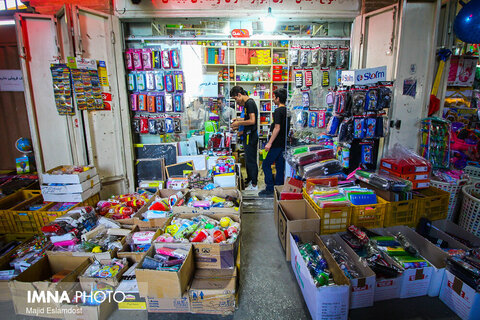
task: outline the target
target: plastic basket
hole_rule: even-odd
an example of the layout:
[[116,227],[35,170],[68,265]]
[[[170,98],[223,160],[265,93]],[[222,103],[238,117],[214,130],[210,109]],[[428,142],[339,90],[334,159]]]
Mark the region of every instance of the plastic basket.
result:
[[403,225],[412,227],[415,226],[416,220],[417,202],[416,198],[411,200],[407,200],[395,202],[387,202],[387,210],[385,216],[384,223],[384,227],[387,227],[399,225]]
[[34,233],[38,231],[38,229],[35,217],[35,212],[38,210],[30,211],[28,208],[29,206],[34,205],[43,205],[39,210],[43,210],[47,207],[51,205],[51,203],[44,203],[42,195],[38,195],[27,200],[10,209],[9,211],[13,226],[15,232],[20,233]]
[[321,220],[320,234],[329,234],[334,233],[341,232],[345,231],[350,224],[351,207],[338,207],[320,208],[313,200],[309,195],[304,188],[303,191],[304,198],[307,200],[314,209]]
[[357,226],[361,226],[367,228],[383,228],[384,222],[388,202],[383,199],[377,196],[377,204],[367,205],[352,205],[351,211],[351,215],[350,224]]
[[12,233],[17,232],[10,209],[20,205],[26,201],[33,198],[41,195],[41,191],[37,190],[20,190],[0,200],[0,233]]
[[468,180],[460,180],[455,184],[433,180],[431,180],[431,185],[436,188],[440,189],[449,193],[450,194],[448,210],[447,216],[447,220],[455,222],[457,219],[457,213],[461,203],[460,199],[462,194],[462,187],[467,184]]
[[40,210],[34,212],[34,216],[38,230],[40,230],[45,225],[53,221],[59,217],[62,216],[71,210],[78,207],[85,206],[91,206],[95,207],[99,200],[99,194],[96,194],[83,202],[76,205],[72,207],[67,210],[61,211],[47,211],[51,208],[57,203],[52,203],[45,207]]
[[476,183],[478,184],[464,186],[462,189],[463,199],[461,211],[459,218],[459,226],[472,233],[477,236],[480,236],[480,183]]
[[423,196],[414,196],[418,202],[418,207],[416,215],[416,222],[422,217],[426,217],[430,220],[439,220],[444,219],[447,217],[449,205],[450,194],[447,192],[440,189],[433,187],[423,190],[419,190],[417,194],[421,194]]

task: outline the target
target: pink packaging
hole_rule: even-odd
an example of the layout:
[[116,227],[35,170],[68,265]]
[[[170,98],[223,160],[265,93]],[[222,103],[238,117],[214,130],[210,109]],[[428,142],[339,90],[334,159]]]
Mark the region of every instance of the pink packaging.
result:
[[125,52],[125,56],[126,68],[129,70],[133,70],[134,68],[132,57],[132,49],[131,51],[130,49]]
[[142,50],[140,49],[136,49],[138,50],[132,50],[132,55],[133,65],[135,70],[141,70],[143,69],[142,56]]
[[197,207],[208,208],[210,207],[210,202],[208,201],[202,200],[204,201],[194,201],[193,203],[193,207]]
[[143,231],[139,232],[135,232],[132,236],[132,240],[134,244],[148,244],[152,242],[153,237],[155,233],[154,231]]
[[132,94],[130,94],[130,106],[132,111],[138,111],[138,94],[134,93]]
[[161,247],[156,249],[156,253],[163,255],[165,255],[181,259],[185,259],[187,257],[188,253],[188,251],[184,249],[179,248],[175,249],[165,247]]
[[152,54],[151,49],[143,49],[142,53],[142,57],[143,69],[146,70],[151,70],[153,69],[153,65]]

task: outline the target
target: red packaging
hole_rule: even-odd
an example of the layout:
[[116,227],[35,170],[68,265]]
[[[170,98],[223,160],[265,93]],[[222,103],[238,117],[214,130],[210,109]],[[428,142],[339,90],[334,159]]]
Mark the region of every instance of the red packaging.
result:
[[149,133],[148,123],[148,119],[143,117],[141,118],[140,119],[140,132],[143,134],[145,134]]
[[407,160],[403,159],[389,159],[385,158],[381,160],[380,167],[392,173],[405,174],[430,173],[431,167],[430,163],[412,158]]
[[303,195],[304,194],[300,193],[282,192],[280,195],[280,200],[301,200],[303,199]]

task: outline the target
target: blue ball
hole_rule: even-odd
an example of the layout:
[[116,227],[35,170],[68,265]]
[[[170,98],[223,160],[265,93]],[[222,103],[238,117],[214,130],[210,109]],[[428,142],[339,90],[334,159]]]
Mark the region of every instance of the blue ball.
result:
[[468,4],[464,5],[456,17],[454,23],[454,31],[457,37],[462,41],[466,43],[475,44],[480,43],[480,0],[471,0]]

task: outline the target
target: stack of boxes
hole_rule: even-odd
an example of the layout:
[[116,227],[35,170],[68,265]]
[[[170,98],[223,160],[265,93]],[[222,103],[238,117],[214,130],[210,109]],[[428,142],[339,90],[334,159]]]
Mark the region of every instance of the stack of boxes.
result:
[[420,189],[424,189],[430,187],[430,181],[431,165],[416,159],[412,158],[407,160],[401,159],[387,159],[385,158],[381,160],[380,168],[379,173],[388,173],[395,176],[399,177],[412,183],[412,190]]
[[288,81],[288,67],[284,66],[275,66],[274,64],[273,69],[273,81]]
[[269,50],[250,50],[250,64],[268,65],[272,64],[271,51]]

